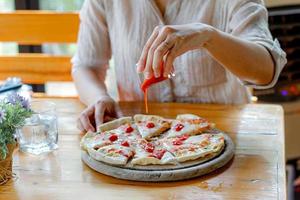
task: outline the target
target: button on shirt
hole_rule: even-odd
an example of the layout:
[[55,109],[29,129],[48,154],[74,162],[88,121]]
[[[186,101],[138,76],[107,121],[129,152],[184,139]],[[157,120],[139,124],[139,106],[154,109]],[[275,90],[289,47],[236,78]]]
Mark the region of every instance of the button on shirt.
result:
[[247,86],[264,89],[274,86],[282,69],[286,62],[286,56],[280,47],[278,41],[273,39],[268,28],[268,17],[263,1],[255,0],[173,0],[169,1],[163,17],[154,0],[86,0],[80,12],[80,27],[78,39],[78,48],[72,60],[74,70],[89,67],[101,69],[101,73],[105,75],[109,61],[113,56],[118,93],[120,101],[136,101],[143,100],[143,94],[140,88],[140,75],[136,71],[136,65],[144,46],[156,26],[161,25],[178,25],[192,23],[202,23],[210,25],[220,30],[245,40],[253,42],[263,46],[269,51],[273,59],[275,67],[275,73],[271,83],[263,86],[252,85],[242,81],[214,59],[206,49],[202,49],[190,51],[176,58],[174,65],[176,76],[151,87],[148,92],[149,101],[170,102],[168,101],[183,102],[214,103],[239,104],[249,102],[251,95]]

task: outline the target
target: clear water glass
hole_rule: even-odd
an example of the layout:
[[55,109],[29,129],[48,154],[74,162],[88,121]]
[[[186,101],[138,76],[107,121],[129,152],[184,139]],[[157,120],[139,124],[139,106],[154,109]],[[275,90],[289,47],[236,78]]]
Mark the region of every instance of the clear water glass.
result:
[[34,113],[30,118],[26,119],[25,124],[22,128],[18,129],[16,133],[19,145],[19,149],[23,152],[29,153],[37,155],[44,153],[50,152],[58,148],[57,141],[58,143],[58,134],[57,119],[55,105],[53,102],[45,101],[31,101],[31,108]]

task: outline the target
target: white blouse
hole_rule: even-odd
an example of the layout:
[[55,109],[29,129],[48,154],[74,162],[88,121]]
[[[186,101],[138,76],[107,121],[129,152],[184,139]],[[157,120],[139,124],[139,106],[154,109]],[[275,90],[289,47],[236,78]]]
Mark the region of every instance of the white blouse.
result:
[[157,101],[166,102],[170,101],[183,102],[215,103],[238,104],[249,102],[251,94],[245,85],[260,89],[270,88],[275,84],[282,69],[286,63],[286,55],[280,47],[278,41],[273,39],[268,28],[268,16],[263,1],[257,0],[170,0],[167,6],[163,17],[154,0],[86,0],[80,12],[80,26],[77,51],[72,60],[74,70],[81,67],[95,67],[101,69],[104,76],[108,67],[108,63],[112,55],[114,60],[118,92],[120,101],[136,101],[143,100],[143,94],[140,88],[140,78],[136,71],[136,64],[141,54],[143,47],[156,25],[174,25],[198,22],[208,24],[222,31],[252,42],[262,45],[268,49],[273,58],[276,68],[273,80],[270,84],[263,86],[251,85],[243,82],[211,57],[205,49],[201,49],[188,52],[178,57],[174,64],[176,77],[155,85],[148,90],[149,101]]

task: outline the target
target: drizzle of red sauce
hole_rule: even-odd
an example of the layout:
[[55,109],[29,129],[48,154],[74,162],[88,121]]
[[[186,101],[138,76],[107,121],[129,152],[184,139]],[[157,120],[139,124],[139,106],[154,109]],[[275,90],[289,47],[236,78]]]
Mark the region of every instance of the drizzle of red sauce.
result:
[[128,158],[130,158],[135,154],[132,152],[127,153],[129,154],[126,153],[122,150],[118,150],[114,152],[118,153],[119,153],[119,154],[124,156]]
[[148,100],[147,95],[148,97],[147,93],[148,89],[145,89],[144,94],[144,99],[145,107],[145,111],[148,115]]
[[129,155],[123,152],[125,151],[122,150],[117,150],[116,153],[120,153],[118,154],[122,155],[126,157],[129,157]]
[[183,144],[183,140],[184,141],[190,137],[188,134],[184,134],[184,135],[178,137],[172,141],[173,145],[182,145]]
[[164,149],[160,149],[162,150],[155,150],[152,155],[156,158],[159,159],[161,159],[166,152],[166,150]]
[[184,142],[179,139],[175,139],[174,141],[173,139],[173,143],[172,141],[173,145],[182,145],[183,143]]
[[[147,79],[145,79],[143,83],[141,85],[141,89],[144,93],[145,109],[146,113],[148,113],[148,105],[147,90],[150,86],[154,84],[165,80],[169,78],[168,77],[164,77],[163,74],[163,70],[161,70],[161,76],[157,78],[156,79],[153,75],[151,78]],[[163,69],[163,61],[161,64],[161,69]]]
[[187,134],[185,134],[179,137],[178,138],[182,141],[183,141],[189,138],[190,136]]
[[155,124],[151,122],[150,122],[146,124],[146,127],[150,129],[150,128],[154,128],[155,126]]
[[153,144],[149,143],[147,143],[144,148],[147,152],[152,153],[153,153],[154,149],[155,148]]
[[118,136],[114,134],[112,134],[109,138],[110,141],[113,142],[117,140],[118,140]]
[[112,148],[108,150],[109,153],[114,152],[117,150],[113,148]]

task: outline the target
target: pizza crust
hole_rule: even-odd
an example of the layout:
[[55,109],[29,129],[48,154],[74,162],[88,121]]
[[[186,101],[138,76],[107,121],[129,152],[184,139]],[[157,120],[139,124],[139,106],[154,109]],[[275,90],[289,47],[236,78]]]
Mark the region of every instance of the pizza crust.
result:
[[87,151],[88,148],[92,146],[91,145],[93,141],[94,137],[98,134],[95,132],[87,132],[82,138],[80,142],[80,145],[81,149]]
[[96,160],[108,163],[114,165],[125,165],[127,162],[129,158],[121,154],[118,154],[116,153],[112,155],[110,155],[106,152],[107,150],[112,148],[117,149],[128,151],[132,151],[130,150],[132,149],[121,146],[115,145],[108,145],[110,146],[105,146],[100,148],[97,150],[96,150],[93,148],[88,148],[88,152],[91,157]]
[[212,149],[211,151],[201,151],[190,153],[188,153],[184,155],[176,157],[178,161],[179,162],[183,162],[192,160],[196,160],[196,159],[204,157],[209,154],[213,153]]
[[89,148],[88,151],[89,155],[94,159],[98,161],[100,161],[114,165],[125,165],[127,162],[127,158],[125,156],[115,157],[114,158],[107,156],[103,153],[97,151],[92,148]]
[[190,119],[200,119],[202,118],[198,116],[193,114],[180,114],[179,115],[178,114],[176,118],[177,120]]
[[132,164],[137,165],[152,165],[150,164],[157,165],[174,164],[178,163],[177,162],[173,155],[169,152],[166,152],[161,159],[158,159],[154,157],[148,157],[147,154],[135,156],[131,161]]
[[133,123],[132,122],[132,117],[124,117],[117,119],[100,125],[99,127],[98,125],[98,130],[99,132],[103,132],[111,130],[116,129],[122,125],[127,124]]

